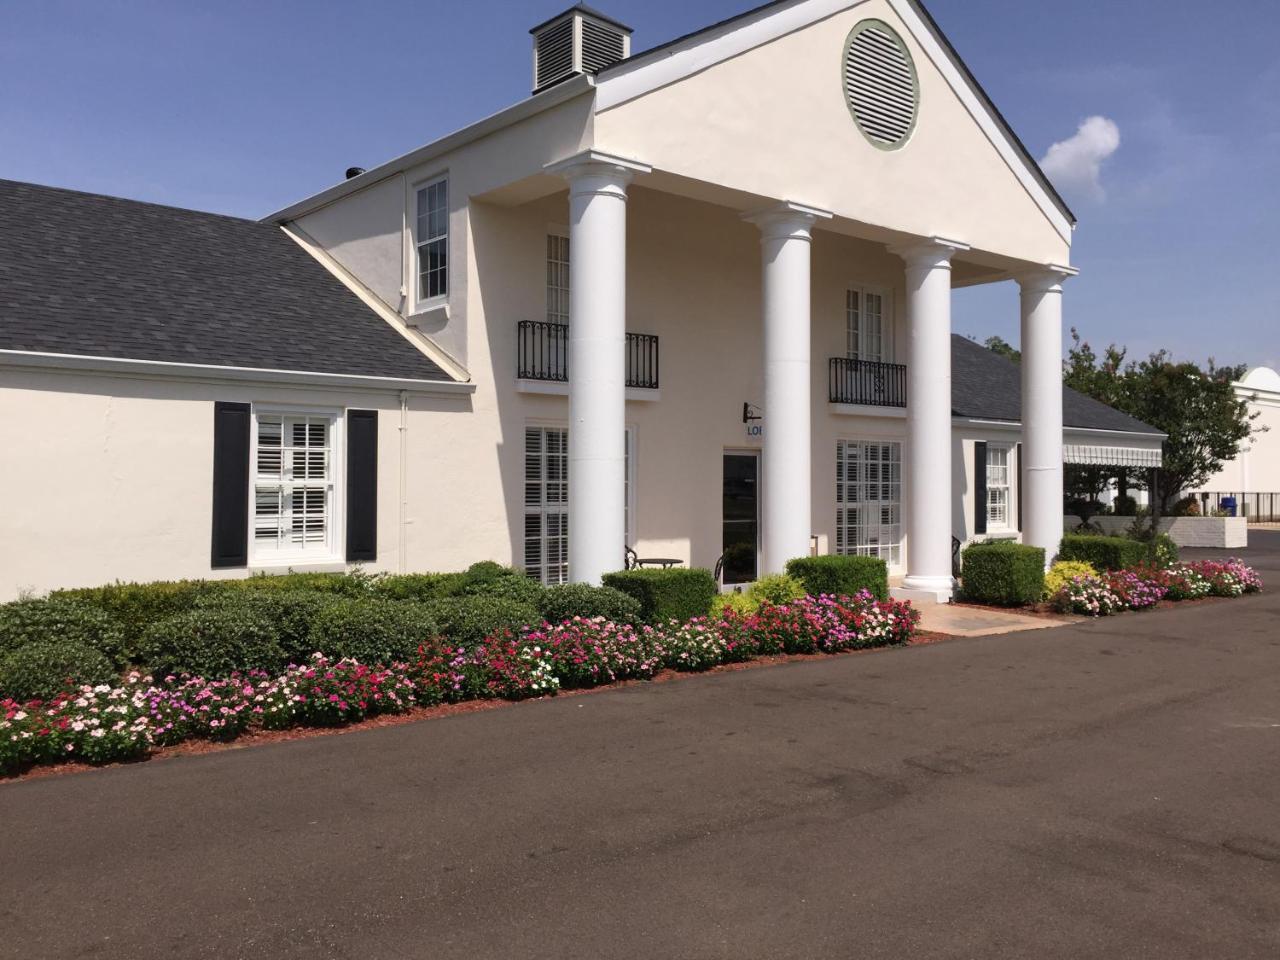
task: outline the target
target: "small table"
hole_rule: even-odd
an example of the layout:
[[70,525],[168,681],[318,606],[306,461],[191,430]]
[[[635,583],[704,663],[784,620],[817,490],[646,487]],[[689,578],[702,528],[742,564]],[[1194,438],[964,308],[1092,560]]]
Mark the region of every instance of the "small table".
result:
[[637,558],[633,562],[636,567],[654,566],[666,569],[680,564],[684,561],[678,558]]

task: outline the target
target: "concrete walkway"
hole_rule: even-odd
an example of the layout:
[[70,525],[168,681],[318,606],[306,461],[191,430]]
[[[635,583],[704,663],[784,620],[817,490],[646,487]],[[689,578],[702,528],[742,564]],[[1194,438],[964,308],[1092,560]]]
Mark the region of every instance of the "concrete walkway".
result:
[[966,637],[975,637],[1065,626],[1083,619],[1076,617],[1056,617],[1034,616],[1023,613],[956,604],[918,604],[921,615],[921,630]]

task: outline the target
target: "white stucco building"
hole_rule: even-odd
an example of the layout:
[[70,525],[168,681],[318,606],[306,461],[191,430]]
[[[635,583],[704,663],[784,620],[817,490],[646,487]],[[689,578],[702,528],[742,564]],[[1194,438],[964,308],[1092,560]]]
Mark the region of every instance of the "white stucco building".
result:
[[1216,509],[1226,497],[1234,498],[1239,512],[1258,522],[1280,522],[1280,373],[1270,367],[1255,367],[1233,386],[1237,397],[1245,401],[1252,416],[1253,434],[1240,444],[1238,455],[1228,463],[1195,494],[1208,495],[1202,502],[1211,510]]
[[[242,575],[256,569],[450,570],[484,558],[514,563],[547,580],[593,580],[623,564],[624,550],[710,568],[722,557],[726,582],[742,582],[813,550],[878,554],[916,597],[948,596],[954,539],[1008,535],[1055,551],[1061,533],[1063,458],[1147,466],[1160,456],[1156,431],[1061,388],[1063,282],[1069,277],[1073,216],[923,8],[914,0],[783,0],[634,56],[628,29],[582,6],[534,28],[534,94],[458,132],[356,175],[255,223],[13,183],[0,193],[0,503],[0,595],[113,580]],[[951,334],[953,288],[1012,280],[1021,286],[1022,370]],[[87,273],[96,279],[91,294],[74,292]]]

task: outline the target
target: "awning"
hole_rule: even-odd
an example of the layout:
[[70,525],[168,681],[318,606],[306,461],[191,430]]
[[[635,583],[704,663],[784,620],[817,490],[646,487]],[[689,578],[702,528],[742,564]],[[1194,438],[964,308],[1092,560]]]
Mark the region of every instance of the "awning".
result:
[[1157,468],[1162,466],[1162,452],[1160,447],[1151,448],[1102,445],[1072,444],[1068,443],[1063,446],[1063,463],[1091,466],[1139,468]]

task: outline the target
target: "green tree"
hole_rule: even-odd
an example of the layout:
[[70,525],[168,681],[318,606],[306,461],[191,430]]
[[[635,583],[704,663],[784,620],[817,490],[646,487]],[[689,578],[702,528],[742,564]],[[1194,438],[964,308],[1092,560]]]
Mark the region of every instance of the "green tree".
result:
[[999,336],[994,335],[987,338],[983,343],[985,348],[1007,359],[1016,364],[1021,364],[1021,352]]
[[1112,406],[1166,433],[1159,496],[1161,512],[1166,514],[1171,502],[1181,491],[1202,486],[1227,461],[1235,457],[1240,443],[1255,430],[1246,402],[1237,397],[1231,384],[1244,376],[1245,366],[1218,367],[1211,358],[1204,369],[1191,362],[1176,362],[1167,350],[1157,351],[1144,360],[1125,362],[1126,350],[1111,344],[1100,357],[1072,328],[1073,343],[1064,366],[1065,385]]

